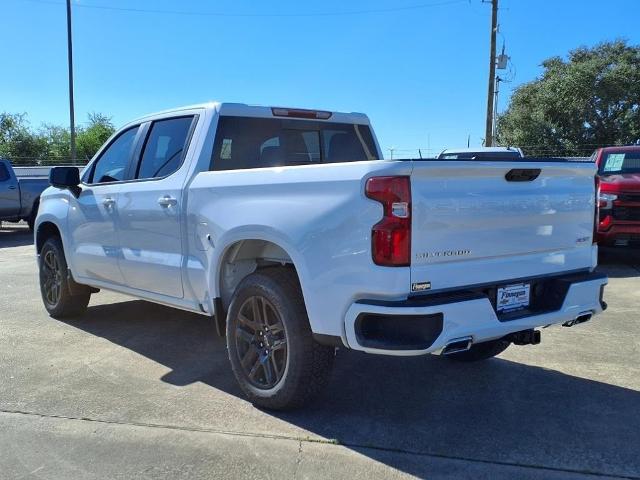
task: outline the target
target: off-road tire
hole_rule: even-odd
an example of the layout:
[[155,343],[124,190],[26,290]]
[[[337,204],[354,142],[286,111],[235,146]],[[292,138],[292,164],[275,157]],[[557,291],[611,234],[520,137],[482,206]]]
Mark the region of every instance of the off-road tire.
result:
[[[335,354],[335,348],[318,344],[313,338],[298,278],[294,270],[289,267],[279,267],[260,270],[244,278],[236,289],[228,311],[226,333],[228,352],[234,374],[242,390],[254,405],[273,410],[287,410],[297,408],[308,402],[318,395],[327,385]],[[240,327],[245,328],[247,318],[243,316],[243,321],[239,319],[240,309],[257,298],[266,299],[270,309],[272,319],[278,317],[283,325],[286,338],[286,363],[281,377],[273,387],[260,388],[250,378],[247,366],[243,366],[240,352],[248,343],[247,339],[240,339],[240,334],[235,331]],[[267,366],[263,364],[265,379]],[[245,355],[250,351],[245,347]]]
[[[62,243],[59,237],[51,237],[44,242],[39,257],[39,271],[40,287],[43,303],[50,316],[54,318],[66,318],[80,316],[85,312],[90,299],[91,293],[89,287],[75,285],[74,290],[75,294],[71,294],[70,282],[67,265]],[[51,285],[48,281],[58,283],[57,292],[53,297],[50,291]],[[52,261],[55,265],[53,270],[51,266]]]
[[466,351],[446,355],[447,358],[457,361],[466,362],[472,362],[486,360],[499,354],[506,350],[510,344],[510,342],[502,339],[498,339],[471,345],[470,349]]

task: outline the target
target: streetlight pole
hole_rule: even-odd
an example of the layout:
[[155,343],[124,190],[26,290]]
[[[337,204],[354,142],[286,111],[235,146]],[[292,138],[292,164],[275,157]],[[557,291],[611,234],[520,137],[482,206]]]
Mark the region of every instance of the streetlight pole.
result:
[[71,161],[74,166],[76,163],[76,137],[75,130],[74,107],[73,71],[73,61],[72,38],[71,4],[71,0],[66,0],[67,24],[67,35],[68,57],[68,70],[69,92],[69,103],[70,125],[70,145]]

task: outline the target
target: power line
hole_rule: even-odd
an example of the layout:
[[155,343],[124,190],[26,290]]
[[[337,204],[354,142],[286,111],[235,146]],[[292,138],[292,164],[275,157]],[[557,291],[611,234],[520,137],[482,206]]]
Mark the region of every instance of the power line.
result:
[[[130,7],[120,7],[105,5],[96,5],[81,3],[74,3],[74,8],[93,9],[124,12],[178,15],[201,16],[228,17],[315,17],[346,16],[387,13],[406,11],[464,3],[468,3],[468,0],[441,0],[436,2],[416,4],[404,6],[336,12],[325,12],[305,13],[301,12],[287,13],[239,13],[177,10],[149,9]],[[61,5],[64,3],[52,0],[22,0],[36,3],[56,5]]]

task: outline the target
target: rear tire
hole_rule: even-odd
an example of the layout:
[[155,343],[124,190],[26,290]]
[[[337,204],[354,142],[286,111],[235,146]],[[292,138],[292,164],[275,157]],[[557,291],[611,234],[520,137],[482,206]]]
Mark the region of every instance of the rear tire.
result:
[[299,282],[295,270],[288,268],[268,268],[245,277],[237,287],[228,312],[226,334],[229,357],[234,374],[242,390],[254,405],[275,410],[286,410],[300,407],[319,394],[327,384],[335,353],[335,348],[318,344],[313,338]]
[[91,295],[89,287],[75,288],[77,294],[71,295],[70,282],[68,275],[68,269],[61,240],[57,237],[51,237],[45,241],[39,256],[39,269],[40,287],[43,303],[50,316],[54,318],[65,318],[79,316],[85,313]]
[[35,221],[36,219],[39,207],[39,202],[36,202],[33,207],[31,212],[29,216],[26,220],[28,225],[29,231],[33,232],[34,230]]
[[508,348],[511,342],[499,339],[489,341],[476,344],[472,344],[471,348],[466,351],[446,355],[447,358],[457,361],[466,362],[472,362],[486,360],[500,354]]

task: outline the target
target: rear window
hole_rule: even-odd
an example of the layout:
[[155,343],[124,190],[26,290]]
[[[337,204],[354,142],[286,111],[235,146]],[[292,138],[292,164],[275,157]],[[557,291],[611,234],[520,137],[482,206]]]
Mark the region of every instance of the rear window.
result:
[[211,170],[227,170],[282,166],[361,161],[378,159],[376,148],[369,126],[361,125],[286,119],[257,118],[222,116],[219,121],[211,165]]
[[601,162],[599,172],[602,175],[624,174],[631,173],[640,173],[640,151],[633,151],[631,152],[607,153]]

